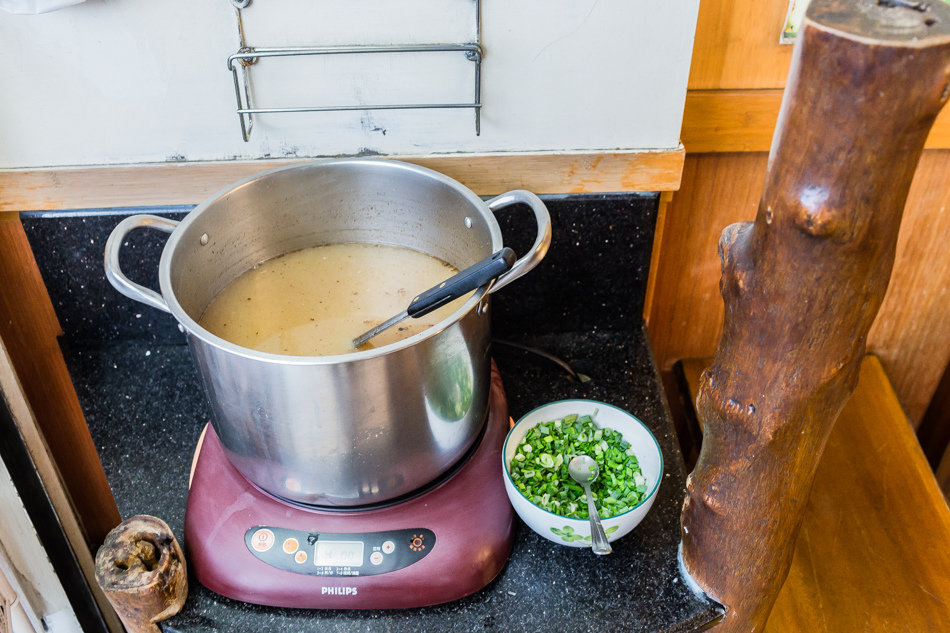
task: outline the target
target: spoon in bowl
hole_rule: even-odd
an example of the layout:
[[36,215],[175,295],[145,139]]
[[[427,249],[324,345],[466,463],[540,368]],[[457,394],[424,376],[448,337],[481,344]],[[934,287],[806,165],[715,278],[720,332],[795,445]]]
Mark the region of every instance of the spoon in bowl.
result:
[[568,466],[570,475],[573,480],[582,485],[585,491],[587,500],[591,531],[592,550],[595,554],[602,555],[611,553],[612,549],[609,544],[596,508],[593,499],[590,486],[599,476],[599,467],[594,459],[586,455],[577,455],[571,459]]

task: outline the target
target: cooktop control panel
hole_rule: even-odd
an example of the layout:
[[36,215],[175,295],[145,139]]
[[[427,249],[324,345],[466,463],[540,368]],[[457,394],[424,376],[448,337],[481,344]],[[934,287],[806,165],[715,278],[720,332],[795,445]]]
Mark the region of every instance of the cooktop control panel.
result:
[[245,542],[248,549],[254,556],[272,566],[290,572],[309,575],[346,577],[378,575],[404,568],[423,559],[431,550],[436,541],[434,531],[422,528],[363,533],[337,533],[307,532],[271,526],[255,526],[245,531]]

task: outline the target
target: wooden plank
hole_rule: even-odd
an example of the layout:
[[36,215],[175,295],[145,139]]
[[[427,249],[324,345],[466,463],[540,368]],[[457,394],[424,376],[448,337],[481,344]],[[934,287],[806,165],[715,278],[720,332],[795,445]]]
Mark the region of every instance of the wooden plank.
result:
[[[857,389],[837,420],[818,467],[796,547],[791,569],[765,628],[766,633],[813,633],[817,631],[880,631],[913,633],[950,630],[950,548],[950,511],[879,360],[869,355],[862,365]],[[684,359],[683,367],[694,395],[700,373],[709,360]]]
[[688,85],[690,89],[760,89],[783,88],[791,61],[792,46],[779,44],[789,0],[701,0]]
[[[753,220],[755,216],[767,161],[767,153],[746,153],[689,155],[685,163],[682,186],[667,209],[659,262],[650,268],[655,290],[647,323],[660,368],[667,371],[677,359],[708,356],[714,353],[721,332],[723,308],[719,288],[720,271],[717,246],[721,229],[734,222]],[[950,250],[945,246],[950,234],[950,186],[950,150],[924,151],[908,197],[889,289],[868,339],[868,350],[880,356],[914,426],[918,424],[950,359],[950,271]]]
[[[0,170],[0,211],[48,210],[197,204],[218,191],[239,180],[266,170],[303,161],[295,160],[268,160],[260,161],[196,162],[16,170]],[[680,147],[672,150],[589,153],[562,153],[406,156],[392,157],[434,169],[461,182],[480,195],[495,195],[514,189],[525,189],[540,194],[585,193],[632,191],[671,191],[679,188],[686,150]]]
[[[774,130],[782,100],[783,89],[767,90],[689,90],[686,97],[681,138],[688,154],[715,152],[766,152],[770,149]],[[927,149],[950,149],[950,108],[945,107],[937,118],[925,145]]]
[[110,631],[117,633],[122,632],[122,626],[116,613],[96,581],[94,558],[87,545],[79,518],[76,514],[58,468],[53,459],[46,441],[36,422],[21,385],[18,380],[4,342],[0,338],[0,391],[18,428],[47,494],[79,564],[84,577]]
[[109,531],[120,522],[119,514],[70,378],[56,338],[60,331],[54,312],[19,218],[11,214],[0,214],[0,339],[5,343],[9,356],[40,429],[46,440],[91,545],[98,546]]

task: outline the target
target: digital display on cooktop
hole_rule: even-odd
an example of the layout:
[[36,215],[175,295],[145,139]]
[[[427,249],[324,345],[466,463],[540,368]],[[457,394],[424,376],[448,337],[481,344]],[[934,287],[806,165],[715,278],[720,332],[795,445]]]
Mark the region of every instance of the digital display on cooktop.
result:
[[317,540],[315,547],[314,564],[318,566],[363,566],[364,543],[360,541],[331,541]]

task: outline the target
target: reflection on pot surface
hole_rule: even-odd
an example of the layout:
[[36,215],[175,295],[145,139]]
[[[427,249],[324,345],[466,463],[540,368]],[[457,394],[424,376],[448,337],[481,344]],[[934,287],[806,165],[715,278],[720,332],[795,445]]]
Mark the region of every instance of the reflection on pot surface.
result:
[[[473,349],[467,343],[461,329],[445,333],[442,345],[459,350],[465,349],[465,354],[445,355],[443,364],[430,374],[424,386],[426,409],[434,442],[442,448],[458,444],[473,415],[481,415],[482,410],[474,405],[480,395],[476,393],[476,363],[480,369],[485,364],[490,365],[489,348]],[[479,313],[487,311],[486,307],[479,309]]]

